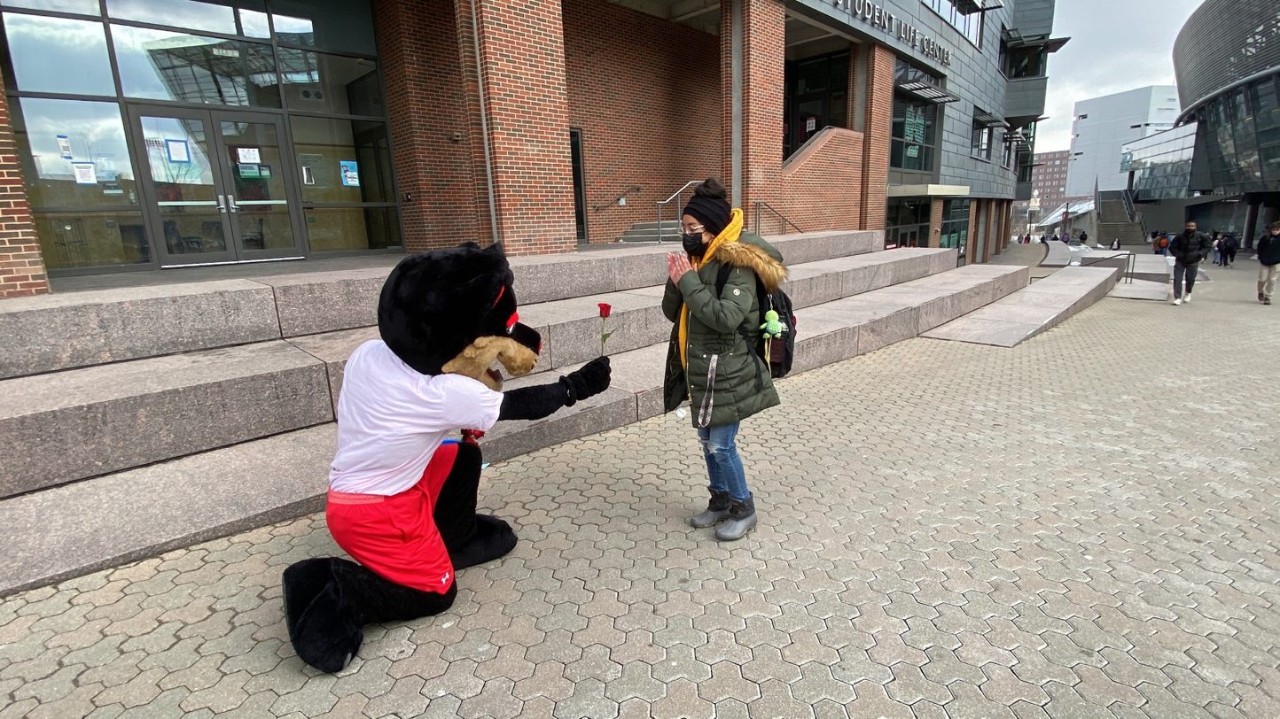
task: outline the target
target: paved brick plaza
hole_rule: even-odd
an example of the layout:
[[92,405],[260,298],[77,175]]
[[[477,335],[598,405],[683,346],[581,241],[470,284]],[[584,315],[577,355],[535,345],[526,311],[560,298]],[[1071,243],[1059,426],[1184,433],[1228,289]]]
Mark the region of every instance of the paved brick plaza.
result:
[[689,423],[669,415],[490,468],[481,503],[514,521],[523,541],[508,559],[461,573],[457,605],[442,617],[369,630],[361,658],[339,677],[314,674],[293,657],[282,625],[279,574],[290,561],[335,551],[319,516],[289,522],[0,600],[0,717],[276,717],[842,717],[1280,717],[1280,521],[1276,509],[1280,468],[1280,308],[1251,304],[1254,264],[1245,262],[1200,287],[1189,306],[1107,299],[1062,326],[1013,350],[918,339],[783,382],[783,407],[749,423],[745,451],[762,516],[760,529],[743,542],[723,546],[683,522],[705,497],[701,462]]

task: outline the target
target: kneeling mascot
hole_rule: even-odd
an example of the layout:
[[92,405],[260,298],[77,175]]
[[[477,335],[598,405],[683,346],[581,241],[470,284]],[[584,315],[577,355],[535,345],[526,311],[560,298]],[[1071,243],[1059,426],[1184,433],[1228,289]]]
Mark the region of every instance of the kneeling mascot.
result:
[[457,593],[455,571],[503,556],[514,548],[517,536],[503,519],[475,513],[482,458],[476,439],[500,420],[535,420],[606,390],[610,381],[609,359],[602,357],[551,383],[503,392],[499,365],[514,377],[530,373],[542,349],[539,333],[519,322],[512,272],[500,245],[482,249],[472,244],[407,257],[391,272],[381,292],[378,310],[379,338],[360,345],[347,361],[337,410],[338,446],[330,471],[325,520],[337,544],[355,560],[316,557],[293,564],[284,571],[283,592],[289,636],[300,658],[317,669],[333,673],[345,667],[361,648],[364,624],[406,620],[440,613],[451,606]]

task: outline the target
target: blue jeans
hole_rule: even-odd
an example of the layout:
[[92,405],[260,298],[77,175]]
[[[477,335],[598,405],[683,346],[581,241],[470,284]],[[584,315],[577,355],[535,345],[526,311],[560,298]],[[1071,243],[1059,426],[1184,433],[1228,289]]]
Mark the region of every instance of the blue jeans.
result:
[[747,486],[744,467],[736,446],[735,441],[740,425],[736,422],[731,424],[697,429],[702,446],[709,476],[709,487],[712,492],[727,492],[733,500],[743,502],[750,498],[751,494]]

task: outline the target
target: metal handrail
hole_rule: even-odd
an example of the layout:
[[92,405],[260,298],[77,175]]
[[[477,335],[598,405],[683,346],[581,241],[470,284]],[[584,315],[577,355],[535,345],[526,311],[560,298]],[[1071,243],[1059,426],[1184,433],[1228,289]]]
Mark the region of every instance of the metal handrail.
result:
[[1130,222],[1136,221],[1136,208],[1133,199],[1132,190],[1126,189],[1121,191],[1121,198],[1123,202],[1126,213],[1126,216]]
[[1126,257],[1126,266],[1124,280],[1126,284],[1131,284],[1136,270],[1136,254],[1131,251],[1110,251],[1112,255],[1105,257],[1082,258],[1079,266],[1092,266],[1107,260],[1112,260],[1120,256]]
[[[699,184],[703,181],[697,180],[693,180],[688,182],[663,201],[657,201],[657,242],[660,243],[664,241],[664,231],[663,227],[664,215],[664,207],[668,205],[673,201],[677,201],[677,206],[679,206],[678,198],[687,190],[691,187]],[[679,220],[678,214],[674,219]]]
[[799,226],[792,222],[780,212],[764,201],[756,200],[754,210],[754,221],[751,229],[756,232],[761,232],[760,218],[762,206],[769,209],[774,214],[785,222],[784,228],[788,225],[796,230],[796,232],[805,232]]

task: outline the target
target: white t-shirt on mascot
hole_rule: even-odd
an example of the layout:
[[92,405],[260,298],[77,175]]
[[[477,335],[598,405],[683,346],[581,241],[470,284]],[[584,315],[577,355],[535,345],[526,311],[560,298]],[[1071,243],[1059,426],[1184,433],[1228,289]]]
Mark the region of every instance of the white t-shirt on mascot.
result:
[[391,496],[417,485],[433,453],[447,439],[466,428],[488,432],[498,420],[503,395],[488,388],[480,381],[454,374],[423,375],[405,364],[382,340],[371,340],[359,346],[347,361],[338,406],[338,447],[330,470],[329,489],[340,492]]

